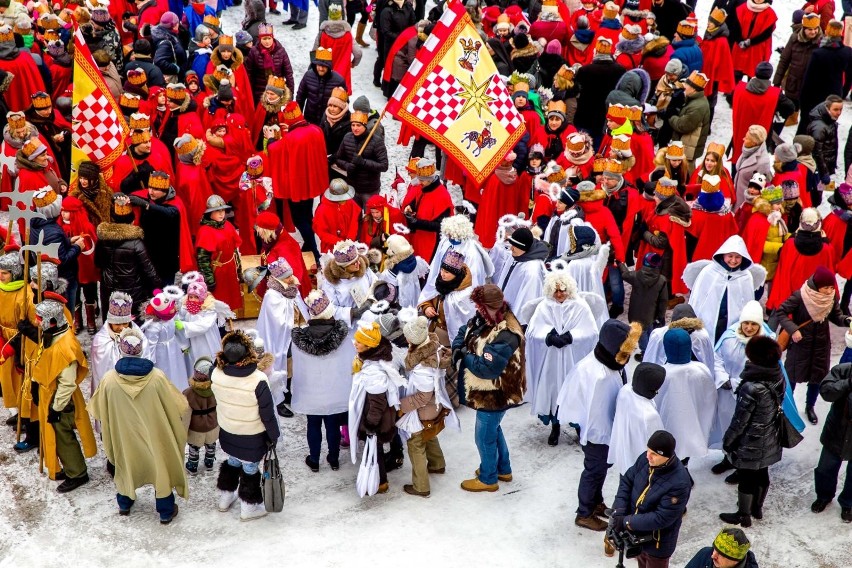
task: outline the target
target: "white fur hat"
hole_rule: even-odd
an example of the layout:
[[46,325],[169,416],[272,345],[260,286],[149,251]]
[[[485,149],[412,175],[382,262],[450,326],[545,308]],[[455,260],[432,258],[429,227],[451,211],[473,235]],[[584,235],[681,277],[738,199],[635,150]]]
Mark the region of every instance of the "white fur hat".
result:
[[760,303],[754,300],[751,300],[742,308],[739,320],[741,322],[749,322],[756,323],[762,326],[764,319],[764,311]]

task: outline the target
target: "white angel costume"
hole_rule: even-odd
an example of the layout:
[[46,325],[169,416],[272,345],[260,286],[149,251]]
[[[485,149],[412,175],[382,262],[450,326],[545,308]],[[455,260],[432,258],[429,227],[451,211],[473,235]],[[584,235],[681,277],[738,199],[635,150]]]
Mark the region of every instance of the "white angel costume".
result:
[[[405,396],[410,396],[418,392],[434,392],[435,402],[438,406],[446,409],[450,412],[445,418],[445,426],[457,431],[461,430],[460,422],[458,418],[447,393],[444,378],[445,370],[426,366],[420,363],[408,372],[408,383],[404,392]],[[418,410],[414,409],[402,416],[396,423],[401,437],[406,440],[416,433],[422,431],[423,427],[418,414]]]
[[[654,432],[665,429],[661,418],[654,400],[649,399],[634,392],[632,384],[627,384],[622,387],[617,396],[616,407],[609,447],[608,463],[614,464],[620,475],[624,475],[629,468],[634,465],[638,457],[646,452],[648,440]],[[680,442],[678,438],[678,455],[680,455]]]
[[152,349],[151,361],[159,368],[181,393],[189,387],[188,380],[189,375],[187,371],[182,350],[189,346],[186,338],[178,336],[174,319],[164,320],[155,317],[145,321],[140,328]]
[[[367,298],[377,277],[370,269],[366,268],[362,276],[351,278],[342,278],[332,283],[328,278],[322,277],[319,288],[325,292],[335,309],[333,318],[345,321],[353,328],[358,321],[352,321],[351,314],[351,308],[359,307],[353,296]],[[327,263],[333,263],[335,258],[330,254],[326,254],[321,260],[324,273]],[[359,257],[358,262],[362,262],[366,265],[365,257]]]
[[418,300],[418,305],[437,295],[434,284],[440,270],[440,265],[445,253],[449,250],[455,250],[463,255],[470,273],[472,289],[485,283],[495,274],[495,266],[489,254],[482,246],[473,230],[473,225],[468,218],[463,215],[455,215],[445,218],[441,223],[441,236],[435,253],[429,266],[429,273]]
[[[118,347],[119,335],[111,330],[108,323],[104,323],[100,330],[93,336],[91,346],[89,361],[92,376],[90,397],[93,394],[104,375],[108,372],[113,370],[116,363],[121,357]],[[146,359],[153,360],[153,349],[151,343],[143,332],[143,349],[141,357]],[[140,328],[135,322],[131,322],[129,327],[141,332]],[[182,377],[185,382],[188,376],[184,368],[182,368]]]
[[[277,288],[281,285],[276,282],[267,288],[262,302],[256,325],[257,334],[263,340],[267,352],[273,356],[273,361],[269,376],[269,382],[273,400],[277,405],[283,402],[287,378],[287,356],[290,348],[292,331],[295,323],[296,303],[295,298],[288,298]],[[268,281],[273,282],[270,276]]]
[[[667,361],[663,345],[663,338],[668,329],[685,328],[689,332],[692,345],[692,352],[694,357],[712,371],[715,367],[715,359],[712,341],[707,331],[703,327],[696,329],[690,326],[697,322],[697,318],[685,318],[685,320],[677,320],[664,327],[655,329],[651,332],[647,346],[643,354],[643,361],[664,365]],[[694,329],[690,333],[689,329]]]
[[513,311],[522,325],[529,323],[518,314],[526,303],[542,296],[543,290],[543,283],[546,272],[544,261],[547,256],[547,245],[541,241],[534,240],[530,249],[512,260],[504,265],[496,284],[502,289],[505,301]]
[[677,439],[677,454],[681,459],[693,457],[702,457],[708,454],[708,441],[715,414],[716,398],[716,387],[710,370],[702,362],[691,361],[685,364],[666,363],[664,367],[666,371],[666,378],[656,398],[657,406],[665,428]]
[[349,332],[348,325],[341,320],[328,321],[330,331],[321,335],[320,340],[312,336],[305,327],[293,331],[292,348],[292,361],[293,367],[291,408],[294,412],[307,415],[327,416],[347,411],[352,383],[352,362],[356,354],[353,344],[348,338]]
[[577,424],[580,428],[580,444],[585,445],[589,443],[609,445],[616,408],[617,395],[624,384],[622,371],[612,370],[599,361],[592,352],[585,357],[569,372],[561,388],[557,402],[559,407],[557,418],[561,424]]
[[219,326],[224,324],[227,319],[235,318],[235,315],[225,303],[215,299],[212,294],[208,294],[202,304],[201,310],[194,314],[188,311],[184,299],[177,317],[183,324],[183,329],[178,331],[179,339],[188,341],[189,351],[185,358],[186,364],[186,377],[192,374],[194,363],[198,358],[206,356],[214,360],[217,354],[221,349],[221,336],[219,330]]
[[[391,362],[383,361],[368,360],[363,362],[361,369],[352,378],[352,387],[349,395],[348,412],[349,410],[348,424],[350,435],[354,438],[357,434],[365,404],[367,394],[386,394],[388,405],[398,409],[400,404],[399,389],[406,386],[406,381]],[[358,443],[353,439],[349,447],[353,465],[357,460],[357,451]]]
[[416,259],[416,268],[411,272],[395,272],[390,269],[386,269],[379,274],[378,279],[382,280],[397,287],[398,291],[398,302],[401,307],[411,307],[416,308],[421,294],[420,279],[430,274],[430,266],[419,255]]

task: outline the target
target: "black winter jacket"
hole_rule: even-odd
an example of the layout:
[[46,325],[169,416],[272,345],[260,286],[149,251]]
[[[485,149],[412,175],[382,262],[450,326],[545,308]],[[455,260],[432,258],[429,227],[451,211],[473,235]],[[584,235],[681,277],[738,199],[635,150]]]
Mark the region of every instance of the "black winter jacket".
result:
[[[714,548],[711,546],[702,549],[694,556],[684,568],[715,568],[715,565],[712,559]],[[756,558],[753,552],[749,550],[745,559],[739,564],[737,564],[735,568],[759,568]]]
[[320,127],[324,135],[326,147],[326,152],[329,157],[335,155],[342,143],[343,139],[347,133],[351,132],[350,123],[350,112],[348,111],[341,117],[339,121],[332,125],[328,122],[323,110],[323,117],[320,123]]
[[737,400],[733,418],[723,438],[723,448],[733,465],[739,469],[758,470],[769,466],[781,460],[782,453],[779,438],[781,403],[785,395],[785,382],[780,367],[763,367],[747,361],[741,375],[742,382],[737,390]]
[[852,81],[852,48],[843,45],[838,41],[828,43],[824,40],[820,47],[813,51],[809,60],[802,82],[802,86],[799,96],[801,108],[801,122],[796,134],[804,134],[810,120],[809,112],[813,109],[823,104],[828,95],[835,94],[842,97],[849,92]]
[[49,219],[33,219],[31,222],[30,245],[38,243],[39,235],[43,233],[43,245],[59,243],[58,261],[59,259],[58,275],[69,282],[76,282],[78,278],[78,258],[81,248],[71,244],[69,239],[55,218]]
[[[351,131],[345,135],[335,156],[335,162],[337,166],[347,172],[346,180],[354,188],[357,193],[374,193],[380,191],[380,183],[381,173],[388,170],[388,159],[384,139],[374,134],[359,157],[357,156],[360,149],[369,133],[366,131],[357,138]],[[361,159],[363,163],[356,165]]]
[[171,282],[179,268],[179,258],[178,247],[180,232],[180,212],[174,204],[174,188],[170,188],[169,193],[166,197],[158,202],[149,200],[148,208],[141,208],[139,225],[144,232],[144,242],[157,273],[165,282]]
[[94,260],[96,265],[101,271],[101,287],[102,297],[108,298],[113,291],[122,291],[128,293],[133,299],[134,305],[138,305],[150,298],[154,289],[159,288],[161,281],[153,265],[143,242],[143,230],[135,225],[104,222],[97,226],[98,241],[95,247]]
[[347,88],[344,78],[337,71],[329,70],[323,77],[316,73],[316,65],[311,65],[303,77],[298,88],[296,99],[306,120],[310,123],[320,125],[330,96],[335,87]]
[[819,46],[821,35],[811,40],[807,39],[799,27],[789,38],[787,43],[782,52],[773,80],[773,86],[784,88],[784,92],[789,99],[798,101],[808,63],[813,52]]
[[387,56],[387,52],[396,40],[400,33],[407,28],[415,24],[415,16],[413,7],[409,3],[405,2],[401,8],[391,1],[381,12],[379,22],[379,34],[382,36],[384,49],[383,56]]
[[686,469],[675,454],[664,465],[652,468],[644,453],[627,471],[621,479],[612,509],[624,515],[625,527],[637,535],[653,534],[654,539],[642,545],[642,551],[655,558],[668,558],[674,553],[682,520],[691,493],[691,479]]
[[186,51],[180,43],[178,37],[169,30],[159,25],[151,27],[151,40],[154,50],[153,63],[159,68],[163,75],[177,75],[182,77],[187,68],[188,59]]
[[633,322],[638,322],[643,325],[643,329],[649,332],[657,327],[665,325],[665,315],[668,300],[667,279],[661,274],[660,270],[643,266],[634,271],[629,269],[625,264],[620,262],[619,267],[623,280],[631,284],[631,294],[628,312],[628,321]]
[[575,85],[580,89],[575,117],[575,126],[588,132],[594,137],[602,135],[604,130],[607,106],[605,101],[610,93],[616,86],[620,78],[625,72],[625,68],[610,58],[594,59],[591,63],[580,68],[577,72],[575,78]]
[[823,380],[820,386],[820,394],[828,402],[832,404],[825,423],[820,440],[825,448],[846,461],[852,460],[852,363],[836,365]]
[[165,88],[166,85],[162,71],[152,62],[150,57],[135,55],[133,60],[126,63],[124,68],[125,74],[131,70],[136,69],[142,69],[146,75],[146,83],[148,87],[159,86]]
[[[807,127],[807,134],[813,137],[815,142],[812,154],[817,166],[817,170],[820,176],[833,175],[836,171],[838,151],[837,122],[831,117],[825,104],[820,104],[809,113],[810,121]],[[849,146],[847,142],[847,151]]]

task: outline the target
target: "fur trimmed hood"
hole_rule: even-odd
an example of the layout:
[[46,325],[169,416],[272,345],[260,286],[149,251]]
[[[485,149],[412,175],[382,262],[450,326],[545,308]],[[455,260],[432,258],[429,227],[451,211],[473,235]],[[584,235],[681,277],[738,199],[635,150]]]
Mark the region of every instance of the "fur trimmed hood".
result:
[[244,57],[239,49],[234,49],[232,59],[230,62],[223,61],[220,54],[220,49],[218,46],[211,52],[210,61],[213,65],[214,69],[220,65],[224,65],[228,67],[233,71],[239,68],[244,62]]
[[[425,367],[445,369],[449,368],[451,359],[449,350],[441,345],[436,334],[430,331],[427,341],[410,348],[405,358],[405,364],[406,370],[410,370],[422,363]],[[438,354],[441,350],[441,356],[439,361]]]
[[639,344],[639,339],[642,334],[643,329],[641,324],[638,322],[632,322],[627,336],[621,345],[619,351],[615,355],[615,360],[622,365],[626,365],[630,358],[632,353],[636,350]]
[[651,82],[649,74],[644,69],[638,68],[626,72],[618,81],[615,90],[621,91],[637,101],[641,104],[644,104],[649,95],[651,87]]
[[655,57],[663,56],[665,52],[670,44],[670,41],[665,36],[658,36],[644,44],[643,51],[643,55]]
[[690,333],[705,328],[702,320],[696,317],[686,317],[688,318],[683,318],[670,322],[669,329],[684,329]]
[[539,55],[539,51],[536,46],[536,42],[530,42],[526,47],[518,49],[512,49],[510,57],[514,59],[521,57],[536,57]]
[[368,263],[366,257],[363,255],[359,255],[358,260],[360,267],[358,271],[354,273],[347,272],[345,267],[340,267],[333,259],[328,261],[323,268],[323,276],[332,284],[336,284],[345,279],[353,279],[363,277],[368,268]]
[[351,26],[345,20],[327,20],[322,22],[319,29],[320,33],[324,32],[334,39],[338,39],[351,32]]
[[297,348],[310,355],[321,357],[329,354],[336,350],[347,339],[349,328],[343,320],[310,320],[305,327],[294,328],[292,332],[292,340]]
[[634,54],[641,53],[646,42],[643,36],[640,36],[633,40],[621,39],[616,45],[616,51],[627,54]]
[[113,192],[106,183],[101,175],[99,181],[99,190],[95,195],[95,200],[90,199],[85,192],[80,189],[76,179],[69,189],[69,195],[73,196],[79,199],[88,213],[95,223],[96,228],[99,224],[109,222],[112,205],[112,200]]
[[142,240],[144,237],[144,232],[142,228],[134,225],[119,223],[105,222],[98,225],[96,229],[98,240],[105,241],[126,241],[136,239]]
[[236,363],[231,363],[225,360],[222,351],[216,354],[215,361],[215,366],[220,369],[224,369],[227,367],[238,367],[243,368],[252,365],[257,365],[258,359],[255,353],[253,341],[248,335],[241,330],[235,330],[227,333],[222,339],[222,346],[235,340],[245,348],[246,354],[241,360]]
[[668,215],[673,222],[682,226],[687,227],[691,226],[691,221],[692,211],[688,204],[681,198],[677,196],[672,196],[659,203],[655,209],[656,213],[662,215]]

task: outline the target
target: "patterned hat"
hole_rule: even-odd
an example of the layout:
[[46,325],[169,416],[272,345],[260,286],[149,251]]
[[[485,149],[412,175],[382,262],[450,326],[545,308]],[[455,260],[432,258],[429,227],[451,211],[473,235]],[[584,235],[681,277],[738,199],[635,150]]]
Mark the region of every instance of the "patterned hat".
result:
[[143,351],[145,338],[140,330],[130,327],[122,330],[119,336],[118,347],[119,351],[123,357],[140,357]]
[[0,270],[11,272],[13,282],[23,278],[23,262],[20,253],[20,248],[16,245],[9,244],[3,249],[3,253],[0,257]]
[[256,155],[252,155],[247,159],[246,164],[246,170],[249,175],[255,178],[260,177],[263,173],[264,170],[263,165],[263,160],[260,156]]
[[14,129],[21,128],[25,127],[27,123],[26,116],[23,112],[17,111],[19,112],[9,112],[5,115],[10,129]]
[[130,136],[130,144],[133,146],[137,146],[151,141],[152,137],[152,133],[150,129],[141,129],[137,130],[132,130]]
[[286,78],[280,77],[274,75],[270,75],[266,85],[265,90],[275,93],[279,96],[283,96],[287,88],[286,83]]
[[166,87],[166,97],[172,102],[176,104],[181,104],[185,101],[188,94],[186,90],[186,86],[182,83],[169,83]]
[[208,14],[204,16],[202,22],[203,24],[214,31],[218,34],[222,34],[220,19],[214,15]]
[[380,343],[382,338],[379,326],[376,322],[371,322],[366,325],[359,325],[354,334],[354,340],[368,347],[373,348],[377,347]]
[[611,151],[617,152],[623,156],[626,157],[632,156],[631,145],[631,136],[627,134],[618,134],[612,138],[611,147]]
[[134,86],[139,87],[146,85],[147,81],[147,77],[144,69],[140,68],[136,68],[128,71],[127,74],[127,80],[130,84]]
[[665,177],[661,177],[657,182],[655,189],[655,196],[662,200],[677,194],[677,181]]
[[441,260],[440,268],[449,272],[457,276],[459,276],[464,273],[465,258],[463,254],[455,250],[451,249],[445,252]]
[[24,157],[30,160],[32,160],[47,151],[47,147],[37,138],[31,138],[26,141],[20,150]]
[[622,124],[627,120],[629,113],[626,106],[617,102],[616,104],[610,104],[608,107],[606,117],[607,120]]
[[714,7],[711,11],[710,15],[708,19],[708,28],[714,29],[720,27],[726,21],[727,17],[727,12],[723,9],[718,7]]
[[284,107],[282,114],[283,122],[290,127],[292,127],[299,123],[304,122],[304,118],[298,103],[291,101]]
[[258,27],[258,38],[267,37],[274,37],[273,28],[272,24],[265,23],[261,23]]
[[218,47],[220,51],[235,51],[234,41],[234,37],[226,35],[220,35],[218,43]]
[[745,559],[750,548],[750,542],[743,531],[738,528],[723,528],[714,540],[713,547],[719,554],[730,560],[739,562]]
[[206,282],[205,283],[203,279],[199,281],[195,281],[191,283],[187,286],[187,296],[192,295],[196,296],[199,301],[203,302],[207,297],[209,293]]
[[610,178],[620,178],[625,172],[625,166],[623,162],[619,160],[615,159],[607,159],[604,166],[603,175]]
[[552,116],[556,116],[561,118],[565,120],[567,112],[567,106],[565,102],[560,100],[551,100],[546,107],[546,114],[547,118],[551,118]]
[[417,163],[417,176],[422,183],[426,184],[434,180],[436,176],[436,166],[434,160],[427,158],[420,158]]
[[332,92],[328,100],[328,105],[333,105],[340,109],[344,111],[348,109],[348,105],[349,97],[347,92],[345,88],[339,87],[335,87]]
[[343,267],[350,265],[358,260],[359,256],[357,244],[351,240],[347,239],[338,242],[334,245],[333,250],[334,261],[338,266]]
[[576,132],[569,135],[567,139],[566,150],[575,154],[581,154],[585,152],[587,143],[586,138],[581,132]]
[[[825,37],[833,39],[838,39],[842,38],[843,34],[843,24],[836,20],[831,20],[828,24],[825,29]],[[1,35],[2,37],[2,32],[0,32],[0,37]],[[0,41],[3,41],[1,37],[0,38]]]
[[820,24],[820,18],[818,14],[814,13],[809,13],[804,15],[801,22],[804,29],[815,29],[819,28]]
[[149,302],[147,310],[151,315],[155,315],[160,319],[167,320],[172,318],[177,313],[177,307],[175,299],[161,291],[154,295],[154,296]]
[[14,42],[14,33],[12,29],[7,25],[2,25],[0,28],[0,43],[5,43]]
[[358,123],[366,126],[369,120],[369,116],[367,112],[359,111],[353,111],[350,115],[350,123]]
[[782,182],[781,187],[785,201],[793,201],[798,199],[800,195],[800,186],[796,180],[789,179]]
[[123,292],[117,291],[110,294],[107,317],[107,323],[118,324],[130,323],[133,319],[132,313],[133,299],[129,294]]
[[621,31],[621,37],[629,41],[637,40],[642,33],[641,27],[637,25],[633,24],[627,24],[629,25],[624,25]]
[[703,176],[702,180],[701,189],[702,192],[711,193],[720,191],[721,178],[717,175],[708,175]]
[[692,71],[688,77],[683,82],[687,84],[699,91],[703,91],[709,80],[708,76],[700,72]]
[[334,314],[334,306],[332,306],[328,297],[324,291],[317,289],[311,291],[305,301],[305,302],[308,307],[308,312],[312,319],[331,319]]
[[123,112],[128,113],[125,109],[129,109],[129,111],[134,111],[139,109],[141,101],[141,97],[135,94],[128,92],[123,92],[119,100],[119,106],[122,107]]
[[598,37],[594,48],[595,54],[600,55],[612,55],[613,49],[613,42],[609,39],[605,37]]
[[782,202],[784,198],[783,190],[782,190],[781,186],[770,186],[762,190],[760,195],[763,199],[772,204],[777,204]]
[[49,108],[53,105],[50,97],[47,93],[42,91],[39,91],[31,95],[31,100],[32,104],[35,109],[44,109]]
[[725,201],[725,197],[720,190],[721,178],[716,175],[712,175],[708,174],[703,176],[701,186],[701,190],[697,198],[698,203],[705,211],[712,212],[720,211],[724,205]]
[[173,143],[178,155],[178,157],[190,155],[194,155],[201,147],[199,140],[195,138],[188,132],[183,135],[175,139]]
[[131,130],[145,130],[150,129],[151,125],[150,118],[148,114],[142,113],[134,113],[130,115],[130,119],[128,125]]
[[678,23],[676,30],[676,33],[680,35],[682,38],[686,39],[694,37],[696,33],[696,26],[692,23],[686,20],[683,20]]
[[168,173],[161,171],[155,171],[150,174],[148,182],[148,188],[167,192],[170,187],[170,177]]
[[42,214],[48,219],[56,218],[60,214],[62,202],[62,197],[57,194],[51,186],[45,186],[36,191],[32,201],[36,211]]
[[60,327],[68,323],[64,314],[64,310],[67,300],[59,294],[54,292],[47,291],[43,293],[42,301],[35,306],[36,315],[40,318],[41,322],[40,326],[43,330],[47,330],[53,326]]
[[421,315],[406,323],[403,327],[403,332],[407,341],[412,345],[420,345],[428,339],[428,333],[429,321],[426,317]]
[[288,278],[293,275],[293,270],[287,260],[282,257],[277,259],[268,265],[269,273],[271,276],[279,280],[283,280]]
[[670,142],[666,149],[665,155],[665,159],[670,160],[685,160],[685,154],[683,142],[679,141],[674,141]]
[[603,157],[599,156],[594,159],[593,164],[593,173],[602,173],[605,167],[607,159]]
[[131,204],[128,196],[120,192],[113,195],[113,199],[112,216],[114,221],[121,222],[133,222],[133,207]]
[[332,67],[332,63],[333,57],[331,48],[325,48],[321,46],[316,49],[316,51],[311,51],[310,56],[311,64],[316,65],[321,65],[330,68]]

